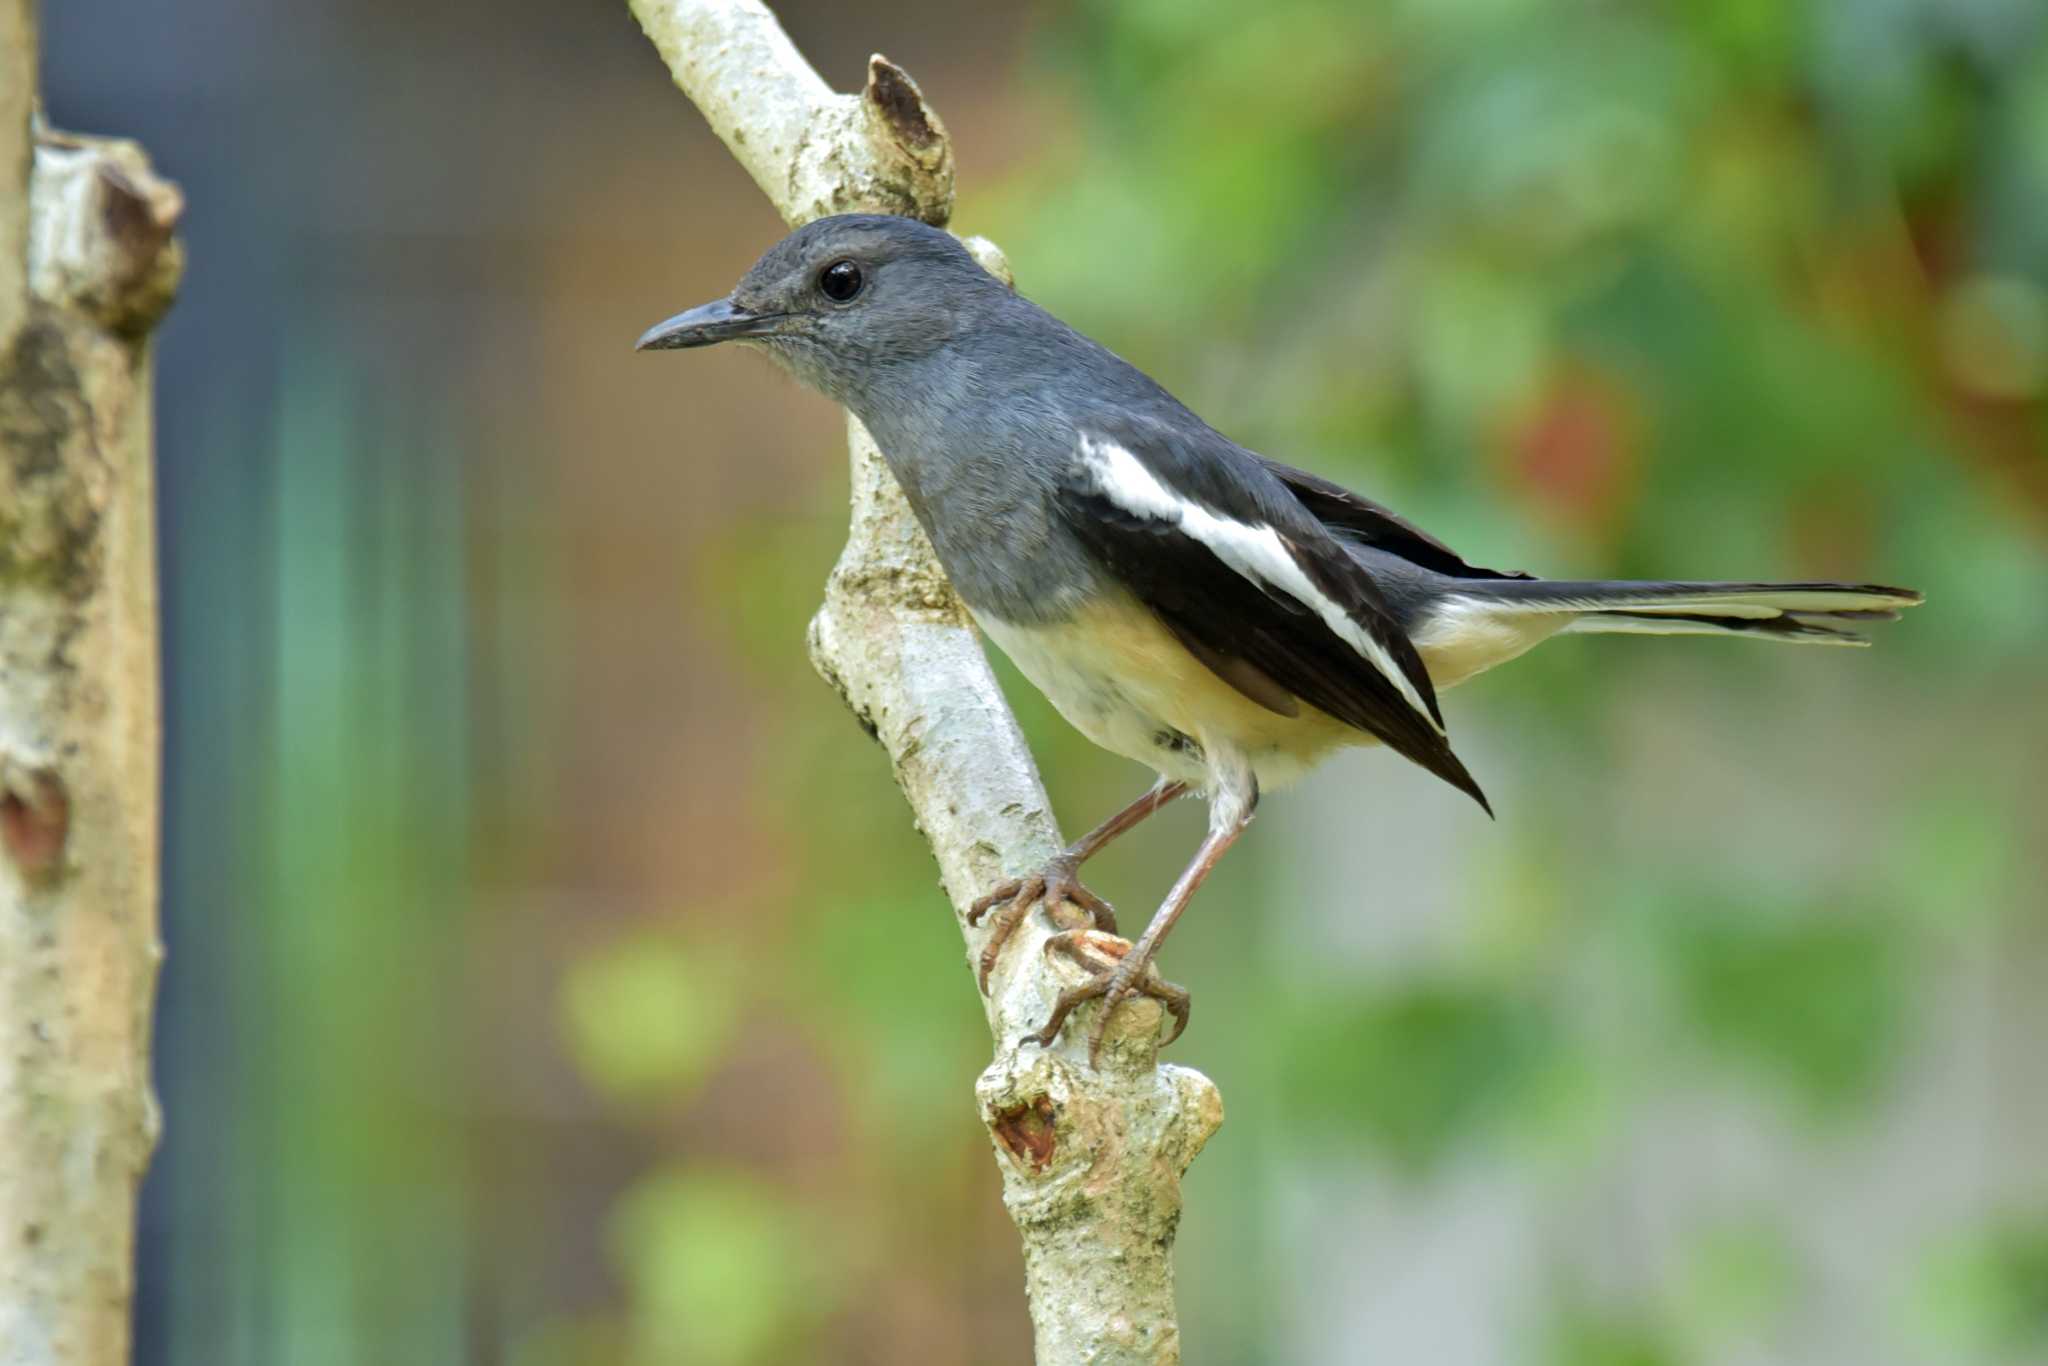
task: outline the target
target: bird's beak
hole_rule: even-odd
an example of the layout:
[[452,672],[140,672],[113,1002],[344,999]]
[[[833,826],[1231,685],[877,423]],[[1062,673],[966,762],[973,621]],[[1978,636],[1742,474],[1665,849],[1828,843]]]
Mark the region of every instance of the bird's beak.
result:
[[776,331],[786,315],[755,313],[724,299],[693,308],[668,319],[647,330],[637,341],[635,349],[640,351],[702,347],[729,340],[761,336]]

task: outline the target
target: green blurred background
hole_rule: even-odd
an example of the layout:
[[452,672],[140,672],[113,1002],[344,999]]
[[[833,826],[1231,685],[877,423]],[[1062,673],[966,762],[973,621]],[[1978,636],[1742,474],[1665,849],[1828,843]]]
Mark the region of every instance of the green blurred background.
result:
[[[1179,1265],[1190,1361],[1631,1366],[2048,1362],[2048,18],[2038,0],[1303,0],[892,6],[805,1],[782,9],[804,51],[842,87],[879,48],[915,72],[956,136],[961,227],[1001,242],[1024,290],[1158,376],[1228,433],[1405,509],[1481,563],[1574,575],[1874,578],[1923,588],[1930,602],[1863,655],[1679,639],[1561,641],[1450,696],[1448,717],[1501,820],[1386,755],[1357,754],[1273,801],[1170,944],[1165,967],[1198,997],[1178,1058],[1218,1080],[1231,1117],[1189,1176]],[[169,734],[167,937],[158,1069],[169,1125],[144,1208],[140,1360],[151,1365],[1021,1363],[1030,1359],[1019,1258],[969,1088],[989,1049],[958,934],[880,755],[806,666],[802,633],[844,528],[839,418],[749,355],[634,356],[641,327],[724,290],[780,229],[615,2],[110,0],[45,6],[48,103],[63,125],[137,133],[191,195],[189,284],[159,346]],[[1069,833],[1119,805],[1145,778],[1081,741],[1003,668]],[[1106,855],[1091,881],[1140,920],[1197,838],[1189,806]]]

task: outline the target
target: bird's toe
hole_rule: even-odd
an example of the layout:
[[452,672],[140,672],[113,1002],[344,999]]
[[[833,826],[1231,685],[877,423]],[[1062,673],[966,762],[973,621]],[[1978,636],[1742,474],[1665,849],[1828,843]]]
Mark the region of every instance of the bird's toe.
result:
[[[1138,995],[1157,999],[1176,1022],[1160,1046],[1178,1039],[1188,1023],[1191,997],[1186,989],[1160,978],[1152,964],[1139,958],[1127,945],[1106,945],[1086,931],[1067,931],[1051,936],[1045,943],[1046,952],[1062,954],[1088,971],[1092,976],[1060,993],[1044,1027],[1025,1040],[1047,1048],[1057,1040],[1073,1011],[1086,1002],[1100,999],[1101,1003],[1089,1035],[1090,1066],[1096,1065],[1118,1006]],[[1114,963],[1097,955],[1114,954]]]
[[1116,922],[1112,905],[1079,882],[1076,860],[1064,853],[1053,858],[1045,869],[1025,877],[1008,879],[969,905],[964,917],[969,927],[977,927],[992,915],[990,935],[978,958],[978,980],[984,996],[988,993],[991,975],[1001,952],[1033,905],[1042,905],[1058,920],[1061,907],[1072,907],[1087,915],[1096,929],[1115,934]]

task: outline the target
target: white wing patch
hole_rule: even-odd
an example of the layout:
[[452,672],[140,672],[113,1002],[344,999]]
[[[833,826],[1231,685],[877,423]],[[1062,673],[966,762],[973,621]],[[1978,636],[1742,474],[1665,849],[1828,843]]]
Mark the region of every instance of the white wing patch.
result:
[[1325,624],[1395,686],[1407,704],[1439,734],[1443,733],[1424,701],[1385,647],[1360,626],[1342,606],[1318,590],[1272,527],[1251,525],[1223,517],[1177,494],[1158,479],[1130,451],[1115,442],[1082,435],[1079,448],[1104,494],[1131,514],[1170,523],[1198,541],[1237,573],[1283,592],[1315,611]]

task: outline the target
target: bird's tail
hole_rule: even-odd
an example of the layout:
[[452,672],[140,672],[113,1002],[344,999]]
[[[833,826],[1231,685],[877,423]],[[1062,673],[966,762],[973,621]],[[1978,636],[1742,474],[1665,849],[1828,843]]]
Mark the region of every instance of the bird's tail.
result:
[[1863,622],[1895,620],[1901,609],[1919,604],[1923,597],[1915,591],[1878,585],[1823,582],[1778,583],[1712,582],[1493,580],[1458,584],[1459,595],[1480,598],[1492,611],[1575,614],[1563,631],[1585,633],[1695,634],[1742,635],[1800,643],[1862,646],[1869,640],[1852,627]]

